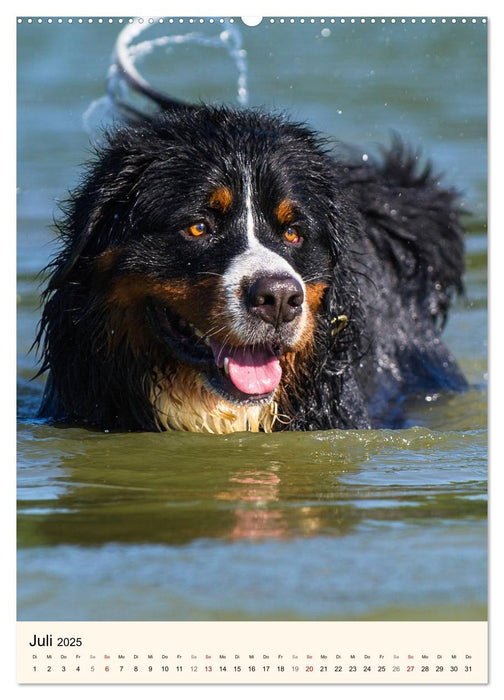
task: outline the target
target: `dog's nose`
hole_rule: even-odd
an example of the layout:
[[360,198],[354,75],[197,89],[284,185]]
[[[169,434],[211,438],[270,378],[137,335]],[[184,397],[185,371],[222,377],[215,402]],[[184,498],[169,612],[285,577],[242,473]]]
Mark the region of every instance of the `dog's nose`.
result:
[[247,305],[250,311],[258,315],[264,321],[275,326],[292,321],[301,313],[304,299],[303,289],[298,281],[290,277],[262,277],[253,281],[249,288],[247,298]]

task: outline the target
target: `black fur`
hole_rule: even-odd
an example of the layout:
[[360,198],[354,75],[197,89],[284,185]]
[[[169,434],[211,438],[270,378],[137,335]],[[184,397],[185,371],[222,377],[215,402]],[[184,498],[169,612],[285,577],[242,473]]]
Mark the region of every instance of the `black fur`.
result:
[[[60,420],[76,420],[107,429],[158,429],[149,390],[154,368],[174,359],[154,339],[140,356],[126,342],[110,351],[108,308],[103,302],[111,280],[127,274],[144,275],[152,280],[168,280],[182,276],[197,283],[202,274],[221,274],[241,244],[224,219],[216,227],[216,243],[199,243],[198,253],[178,234],[192,221],[203,215],[201,202],[208,186],[224,181],[234,191],[243,190],[242,166],[254,174],[265,244],[286,258],[305,280],[329,284],[317,317],[313,350],[298,371],[298,381],[282,399],[279,412],[292,418],[290,424],[276,423],[275,429],[307,430],[337,428],[365,428],[389,425],[398,402],[411,392],[464,389],[466,381],[440,337],[453,294],[462,291],[463,235],[455,192],[441,187],[428,167],[419,171],[417,157],[397,139],[382,158],[365,162],[331,153],[326,143],[306,127],[269,114],[254,111],[205,107],[172,109],[140,125],[121,127],[108,136],[106,147],[100,148],[80,187],[72,194],[59,228],[62,247],[52,266],[38,339],[43,351],[42,371],[50,372],[40,415]],[[300,204],[305,242],[299,250],[288,249],[280,243],[269,215],[275,201],[286,195]],[[97,258],[107,251],[121,249],[105,276],[96,275]],[[346,317],[348,324],[337,332],[337,318]]]

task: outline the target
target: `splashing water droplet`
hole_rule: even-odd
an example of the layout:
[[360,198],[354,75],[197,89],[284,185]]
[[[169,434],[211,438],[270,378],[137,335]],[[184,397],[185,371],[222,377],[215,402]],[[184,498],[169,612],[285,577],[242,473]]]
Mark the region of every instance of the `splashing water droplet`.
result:
[[117,55],[120,51],[122,64],[139,85],[150,87],[138,71],[136,65],[139,61],[159,48],[187,44],[191,44],[220,49],[225,48],[235,65],[238,74],[237,81],[237,101],[240,106],[247,106],[249,97],[247,82],[248,67],[247,62],[247,52],[242,46],[242,35],[235,25],[226,20],[219,28],[219,33],[212,36],[193,31],[183,34],[161,36],[134,43],[144,31],[149,29],[156,23],[146,24],[135,22],[126,26],[119,35],[116,44],[116,54],[106,76],[106,95],[92,102],[83,115],[83,122],[86,132],[96,140],[97,134],[108,122],[121,119],[119,104],[128,104],[127,98],[129,89],[128,82],[123,70],[119,70]]

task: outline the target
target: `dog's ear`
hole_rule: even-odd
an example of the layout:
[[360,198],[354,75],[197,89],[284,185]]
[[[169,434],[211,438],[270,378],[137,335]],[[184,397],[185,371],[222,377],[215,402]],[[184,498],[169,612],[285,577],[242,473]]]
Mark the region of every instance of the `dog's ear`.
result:
[[132,192],[137,176],[136,168],[124,166],[125,155],[119,151],[111,149],[90,168],[88,176],[81,187],[72,193],[64,208],[65,218],[56,224],[64,244],[62,251],[52,264],[53,272],[46,291],[53,291],[72,279],[72,274],[82,260],[92,258],[111,247],[115,241],[121,240],[129,221],[128,211],[131,207]]
[[355,349],[362,324],[362,313],[359,296],[359,269],[362,265],[356,252],[358,238],[362,231],[363,224],[360,214],[347,202],[340,203],[342,198],[336,195],[331,202],[327,223],[328,242],[331,260],[331,279],[329,288],[326,294],[324,327],[328,348],[333,356],[347,356],[351,346]]
[[358,278],[355,274],[355,243],[358,239],[360,222],[354,210],[343,200],[342,207],[338,203],[342,198],[338,195],[323,202],[325,238],[330,262],[329,283],[318,319],[317,339],[310,357],[306,381],[299,385],[299,395],[288,399],[292,402],[285,410],[287,414],[296,416],[290,429],[309,429],[360,428],[370,428],[370,420],[357,377],[356,366],[362,353],[363,322],[359,294]]
[[313,370],[313,394],[310,405],[316,406],[315,426],[327,428],[370,428],[371,424],[364,398],[360,388],[356,369],[367,346],[362,306],[360,301],[359,278],[364,269],[361,259],[358,242],[363,230],[363,223],[359,214],[350,203],[339,204],[341,197],[336,196],[329,210],[326,227],[331,263],[331,277],[324,301],[324,310],[319,319],[317,353]]
[[112,217],[107,215],[107,201],[96,205],[91,209],[86,224],[81,228],[76,229],[73,236],[68,245],[56,262],[56,268],[49,281],[48,290],[52,291],[60,287],[68,280],[81,257],[93,238],[98,235],[100,231],[110,233],[113,226],[113,221]]

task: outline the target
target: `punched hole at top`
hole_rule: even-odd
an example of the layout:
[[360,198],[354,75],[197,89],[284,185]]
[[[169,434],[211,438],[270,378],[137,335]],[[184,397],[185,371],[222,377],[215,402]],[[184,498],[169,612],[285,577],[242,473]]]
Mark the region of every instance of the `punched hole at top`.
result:
[[243,17],[241,18],[244,24],[251,27],[256,26],[258,26],[261,22],[263,18],[261,17],[252,17],[246,16],[248,17]]

